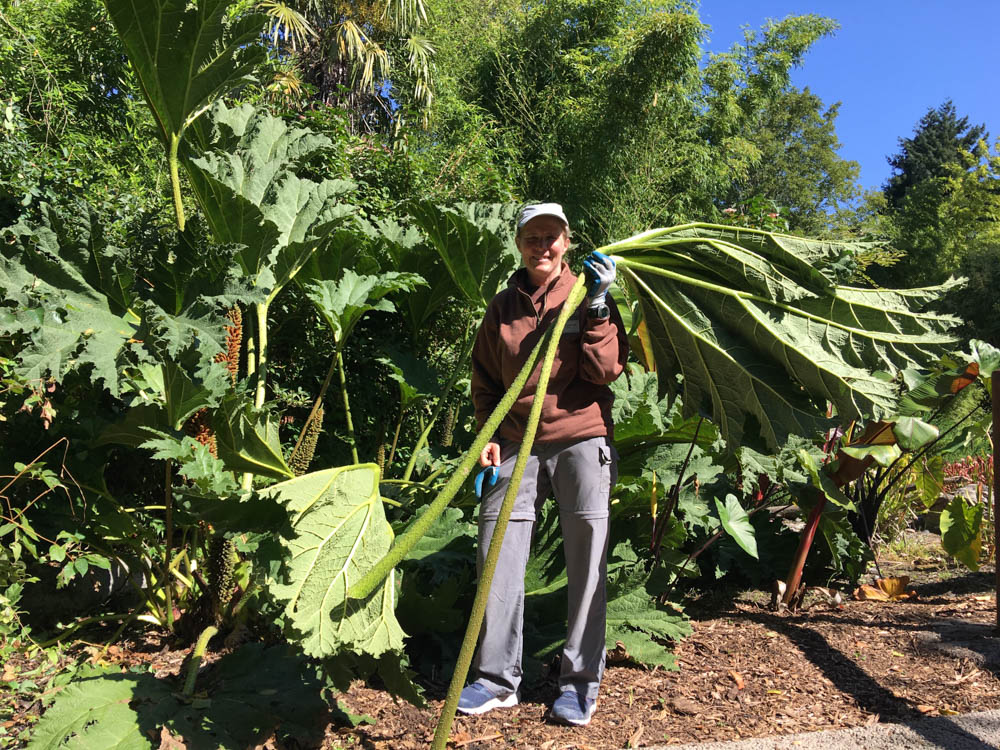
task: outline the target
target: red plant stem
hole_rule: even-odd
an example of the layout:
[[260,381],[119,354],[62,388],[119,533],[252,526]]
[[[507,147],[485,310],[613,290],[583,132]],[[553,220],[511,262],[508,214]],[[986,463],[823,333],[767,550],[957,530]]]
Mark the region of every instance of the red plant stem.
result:
[[812,544],[827,499],[825,495],[817,493],[818,499],[807,520],[791,568],[789,578],[786,582],[786,587],[782,602],[787,605],[792,599],[800,584],[805,561]]
[[1000,479],[996,470],[1000,464],[998,457],[998,437],[998,422],[1000,422],[1000,370],[994,370],[991,374],[992,412],[993,428],[992,433],[993,441],[993,503],[994,547],[996,590],[996,628],[1000,631],[1000,557],[1000,524],[998,520],[1000,509]]

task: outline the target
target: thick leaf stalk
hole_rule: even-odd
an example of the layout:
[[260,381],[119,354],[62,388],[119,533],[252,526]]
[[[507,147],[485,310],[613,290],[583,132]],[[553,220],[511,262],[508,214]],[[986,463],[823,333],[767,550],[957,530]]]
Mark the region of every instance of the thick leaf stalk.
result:
[[345,421],[347,430],[347,434],[350,445],[353,463],[358,464],[360,463],[352,417],[346,379],[346,374],[343,359],[342,350],[338,348],[336,355],[336,360],[345,416]]
[[182,693],[185,698],[191,698],[194,693],[195,685],[198,671],[209,641],[219,630],[214,626],[208,626],[199,636],[192,653]]
[[409,553],[416,544],[427,532],[455,496],[477,462],[481,453],[517,400],[536,364],[539,354],[553,335],[554,325],[542,336],[508,390],[501,399],[449,480],[421,516],[414,520],[405,531],[397,538],[387,554],[363,577],[351,587],[347,597],[353,599],[364,599],[371,595],[390,573]]
[[549,379],[561,334],[569,318],[586,294],[585,275],[580,274],[552,328],[552,333],[547,345],[534,398],[519,451],[504,498],[483,567],[465,635],[432,744],[432,750],[445,750],[461,692],[466,680],[484,617],[487,603],[506,529],[533,444]]
[[179,174],[179,164],[178,149],[181,138],[179,133],[170,135],[168,154],[168,166],[172,192],[173,201],[178,229],[183,232],[186,224]]

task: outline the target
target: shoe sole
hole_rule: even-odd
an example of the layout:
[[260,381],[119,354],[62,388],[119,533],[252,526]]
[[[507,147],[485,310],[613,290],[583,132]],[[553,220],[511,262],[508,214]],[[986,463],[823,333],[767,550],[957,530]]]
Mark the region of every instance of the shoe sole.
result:
[[517,705],[518,701],[516,693],[512,693],[502,698],[497,697],[487,701],[479,706],[467,708],[457,707],[457,711],[466,715],[477,715],[486,713],[497,708],[505,708]]

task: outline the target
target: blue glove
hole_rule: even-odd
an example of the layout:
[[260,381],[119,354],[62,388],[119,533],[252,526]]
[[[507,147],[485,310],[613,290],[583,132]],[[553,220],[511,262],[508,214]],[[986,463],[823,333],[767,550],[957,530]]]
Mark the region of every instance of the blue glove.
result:
[[595,250],[584,261],[584,270],[588,284],[589,307],[593,308],[605,304],[606,292],[616,277],[616,265],[613,259]]
[[474,482],[476,498],[482,499],[484,482],[488,488],[494,486],[498,478],[498,467],[494,466],[488,466],[479,472],[476,477]]

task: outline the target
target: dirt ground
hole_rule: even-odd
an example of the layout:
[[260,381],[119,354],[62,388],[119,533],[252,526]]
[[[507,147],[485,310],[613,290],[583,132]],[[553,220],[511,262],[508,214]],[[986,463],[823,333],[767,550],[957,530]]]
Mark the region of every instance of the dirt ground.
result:
[[[801,611],[780,613],[771,610],[769,594],[718,591],[687,603],[695,632],[676,647],[679,671],[650,670],[610,659],[595,717],[587,728],[562,727],[547,720],[547,709],[557,693],[553,679],[525,692],[520,705],[481,716],[457,718],[452,731],[452,747],[465,749],[574,750],[634,747],[766,736],[903,721],[1000,707],[1000,638],[996,633],[995,577],[992,566],[974,574],[945,562],[929,547],[913,547],[913,554],[881,563],[884,576],[910,575],[915,597],[895,602],[855,601],[846,590],[840,605],[817,593],[808,593]],[[339,699],[351,713],[371,716],[374,722],[349,729],[330,722],[323,749],[412,750],[429,746],[446,684],[426,685],[430,706],[426,710],[395,700],[386,692],[357,683]],[[125,666],[146,662],[160,675],[176,673],[186,655],[149,634],[111,649],[104,656]],[[8,696],[0,707],[3,748],[24,746],[11,740],[35,722],[41,707],[34,694]],[[299,750],[270,740],[261,748]],[[4,672],[21,672],[26,665],[4,664]]]
[[[993,630],[997,620],[993,566],[973,574],[932,555],[881,563],[884,576],[910,575],[915,598],[891,602],[855,601],[847,590],[839,607],[818,593],[807,594],[802,611],[772,612],[769,597],[755,591],[734,596],[719,594],[688,603],[695,632],[675,649],[680,669],[674,673],[609,662],[596,714],[588,727],[563,727],[546,720],[547,708],[556,695],[554,682],[522,696],[522,704],[482,716],[457,718],[452,730],[453,746],[469,749],[576,750],[637,747],[748,738],[903,721],[1000,707],[1000,639]],[[398,703],[385,693],[356,684],[343,701],[353,712],[371,715],[377,723],[331,733],[328,748],[360,746],[372,750],[406,750],[428,747],[442,701],[432,701],[429,711]]]

